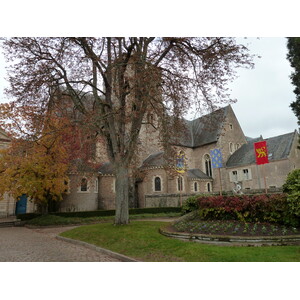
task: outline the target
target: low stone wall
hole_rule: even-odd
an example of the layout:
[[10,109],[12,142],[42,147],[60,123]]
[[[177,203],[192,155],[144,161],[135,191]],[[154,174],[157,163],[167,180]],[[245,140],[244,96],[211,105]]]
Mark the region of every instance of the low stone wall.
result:
[[[192,196],[195,196],[197,194],[181,194],[181,196],[178,192],[178,194],[163,194],[149,195],[145,195],[144,203],[144,207],[178,207],[188,198]],[[253,189],[251,190],[244,190],[242,191],[244,195],[264,194],[266,190],[262,189]],[[273,193],[282,193],[282,188],[274,188],[272,189],[268,189],[268,193],[272,194]],[[216,196],[220,195],[218,194],[220,193],[211,193],[207,195]],[[224,192],[228,195],[233,195],[235,194],[231,191],[227,192]]]
[[229,236],[221,236],[209,234],[202,234],[188,233],[169,231],[167,226],[164,226],[159,229],[159,232],[163,235],[181,240],[185,240],[203,243],[205,243],[223,246],[225,245],[232,246],[232,245],[239,246],[274,246],[281,245],[279,246],[290,245],[300,245],[300,235],[288,236],[263,236],[265,237],[259,236],[255,237]]
[[181,204],[183,202],[192,195],[190,194],[163,194],[159,195],[145,195],[145,207],[179,207]]

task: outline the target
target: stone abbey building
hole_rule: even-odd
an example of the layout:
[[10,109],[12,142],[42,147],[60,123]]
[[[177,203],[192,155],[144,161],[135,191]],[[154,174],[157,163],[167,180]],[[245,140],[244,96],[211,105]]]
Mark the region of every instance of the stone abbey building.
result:
[[[184,121],[185,128],[180,137],[173,146],[177,153],[184,155],[185,165],[183,172],[176,172],[165,159],[165,155],[158,142],[158,133],[150,123],[143,125],[140,135],[142,147],[138,154],[138,167],[139,175],[133,184],[131,206],[136,207],[176,206],[189,196],[202,193],[219,193],[220,189],[224,191],[235,191],[239,189],[246,194],[258,190],[265,191],[265,186],[262,166],[256,165],[253,143],[264,139],[261,137],[252,139],[245,136],[231,106],[230,105],[192,121]],[[78,181],[78,174],[70,175],[70,190],[60,207],[60,211],[72,211],[104,209],[114,209],[115,189],[115,179],[112,167],[108,160],[103,161],[98,173],[91,177],[83,177]],[[300,151],[297,147],[298,143],[298,134],[296,130],[293,132],[266,139],[269,156],[269,163],[265,165],[266,183],[269,190],[281,188],[289,172],[300,167]],[[211,153],[212,149],[220,149],[222,154],[222,168],[218,169],[213,168]],[[101,153],[100,157],[105,157],[103,149],[99,147]]]
[[[158,141],[159,133],[153,125],[155,118],[143,126],[140,133],[140,141],[141,147],[137,156],[138,175],[132,183],[131,196],[131,207],[179,206],[188,196],[203,193],[217,193],[221,190],[248,193],[258,190],[265,190],[265,179],[268,190],[275,190],[282,187],[288,173],[293,170],[300,168],[300,151],[297,147],[299,136],[297,131],[274,137],[263,139],[263,137],[249,138],[245,136],[231,106],[229,105],[212,113],[191,121],[184,120],[184,129],[178,140],[172,145],[178,157],[184,158],[184,166],[179,170],[175,171],[176,159],[174,157],[174,164],[171,168]],[[83,211],[103,209],[115,209],[115,183],[114,170],[109,162],[103,146],[100,142],[96,148],[101,166],[97,173],[93,172],[88,175],[84,174],[69,174],[69,190],[60,204],[59,211]],[[269,159],[269,163],[264,165],[264,171],[261,165],[256,165],[254,149],[254,142],[265,140],[267,144]],[[16,201],[8,198],[0,202],[0,215],[11,215],[15,213]],[[220,169],[214,168],[211,155],[211,150],[220,149],[222,156]],[[0,131],[0,147],[9,146],[9,139],[5,133]],[[26,211],[30,212],[35,210],[34,204],[28,202]]]

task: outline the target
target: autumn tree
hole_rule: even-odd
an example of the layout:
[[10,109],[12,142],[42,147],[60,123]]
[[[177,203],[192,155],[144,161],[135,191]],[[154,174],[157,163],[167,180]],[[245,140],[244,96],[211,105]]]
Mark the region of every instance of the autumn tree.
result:
[[41,212],[46,213],[49,207],[52,207],[57,203],[62,200],[63,194],[67,192],[68,186],[68,179],[67,172],[69,168],[68,152],[67,149],[68,145],[65,145],[61,134],[58,134],[58,128],[63,124],[58,124],[58,120],[52,118],[50,125],[48,122],[43,124],[42,133],[35,139],[26,139],[20,137],[16,138],[12,137],[11,145],[6,149],[1,150],[0,155],[0,196],[7,192],[17,199],[24,193],[39,206]]
[[[49,100],[57,91],[62,91],[72,99],[74,108],[84,116],[90,128],[105,139],[110,160],[114,168],[116,179],[116,209],[115,224],[128,224],[128,207],[129,177],[137,147],[142,124],[147,121],[146,114],[153,113],[157,116],[163,145],[168,145],[168,141],[162,139],[170,137],[170,129],[175,129],[172,123],[189,110],[192,104],[214,108],[230,99],[225,85],[235,77],[235,67],[251,67],[251,59],[245,46],[236,44],[234,38],[155,38],[137,37],[125,38],[83,38],[14,38],[4,39],[2,44],[6,58],[11,65],[8,70],[10,86],[7,92],[14,100],[14,104],[29,107],[34,106],[39,108],[41,112],[46,111]],[[61,97],[57,100],[64,101],[65,97]]]

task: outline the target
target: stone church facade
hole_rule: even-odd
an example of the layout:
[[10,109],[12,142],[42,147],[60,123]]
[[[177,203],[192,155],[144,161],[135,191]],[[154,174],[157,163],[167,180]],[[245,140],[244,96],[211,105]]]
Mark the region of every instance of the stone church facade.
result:
[[[259,190],[264,191],[265,187],[263,172],[265,172],[268,191],[280,189],[285,181],[288,173],[294,169],[300,168],[300,151],[297,147],[298,139],[297,131],[279,136],[266,139],[269,152],[269,163],[264,166],[264,170],[255,164],[254,143],[264,138],[250,139],[245,136],[231,106],[229,105],[203,117],[190,121],[185,120],[185,129],[177,142],[172,145],[176,152],[184,154],[185,160],[185,169],[183,173],[176,172],[175,168],[170,168],[158,141],[158,133],[151,124],[144,125],[140,133],[141,147],[138,154],[138,166],[139,175],[132,184],[131,197],[131,207],[179,206],[187,198],[191,195],[206,193],[219,193],[220,189],[231,192],[236,191],[237,187],[244,193],[250,193]],[[104,161],[98,173],[94,173],[88,178],[78,175],[71,177],[71,187],[69,193],[61,204],[60,211],[92,210],[99,209],[115,209],[115,180],[113,168],[108,161]],[[221,149],[223,166],[220,170],[212,168],[212,159],[209,151],[214,149]],[[105,157],[102,150],[101,158]]]
[[[268,190],[281,188],[289,172],[300,167],[300,151],[297,147],[299,135],[297,131],[266,139],[269,155],[269,163],[263,166],[256,165],[253,144],[264,139],[261,137],[252,139],[245,136],[231,106],[229,105],[212,113],[191,121],[184,120],[184,129],[178,140],[172,144],[174,151],[184,157],[184,168],[176,171],[175,166],[177,157],[173,158],[174,165],[170,167],[170,163],[166,159],[165,154],[159,144],[159,131],[150,123],[155,123],[155,118],[151,115],[151,121],[143,126],[140,133],[140,145],[137,156],[138,174],[132,182],[130,207],[138,207],[178,206],[191,195],[206,193],[218,193],[222,191],[236,191],[238,186],[239,192],[248,193],[265,189],[265,177]],[[88,171],[83,174],[69,174],[69,185],[68,192],[59,206],[59,211],[84,211],[115,208],[115,182],[114,171],[108,160],[103,143],[99,142],[96,146],[98,158],[102,165],[98,171]],[[0,202],[0,215],[14,215],[17,201],[6,196],[5,200]],[[222,153],[222,168],[218,169],[213,168],[210,150],[220,149]],[[7,147],[10,142],[8,136],[0,130],[0,147]],[[31,212],[35,210],[34,205],[28,204],[26,212]]]

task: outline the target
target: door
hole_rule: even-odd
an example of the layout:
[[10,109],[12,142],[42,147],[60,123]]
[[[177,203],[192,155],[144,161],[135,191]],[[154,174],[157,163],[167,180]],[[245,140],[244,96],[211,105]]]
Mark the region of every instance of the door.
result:
[[16,203],[16,210],[15,214],[18,215],[18,214],[22,214],[26,213],[27,203],[27,197],[24,193]]

